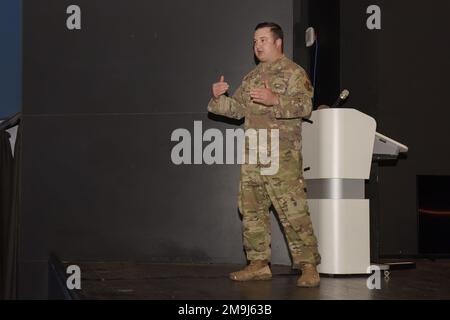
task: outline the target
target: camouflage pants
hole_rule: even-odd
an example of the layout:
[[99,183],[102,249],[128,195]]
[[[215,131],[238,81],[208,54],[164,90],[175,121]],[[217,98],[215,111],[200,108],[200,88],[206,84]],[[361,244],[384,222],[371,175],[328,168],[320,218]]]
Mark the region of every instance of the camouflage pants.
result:
[[320,264],[320,255],[318,251],[316,238],[314,234],[306,197],[304,180],[300,170],[295,167],[300,163],[289,157],[281,160],[279,173],[272,176],[264,176],[260,174],[260,169],[259,165],[243,164],[241,168],[241,175],[239,195],[239,207],[243,221],[243,239],[248,261],[257,260],[270,260],[271,256],[270,244],[271,240],[270,211],[271,204],[275,209],[283,228],[293,262],[293,267],[298,268],[300,263],[307,263]]

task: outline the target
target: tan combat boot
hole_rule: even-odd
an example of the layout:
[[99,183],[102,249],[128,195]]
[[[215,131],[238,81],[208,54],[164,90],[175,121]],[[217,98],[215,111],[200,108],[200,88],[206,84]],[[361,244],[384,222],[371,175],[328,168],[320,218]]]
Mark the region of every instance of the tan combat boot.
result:
[[236,281],[241,281],[264,280],[268,280],[272,278],[272,274],[267,260],[258,260],[254,261],[251,261],[249,265],[248,265],[243,269],[239,271],[231,273],[229,276],[231,280]]
[[298,278],[297,282],[297,286],[300,287],[308,287],[306,288],[318,287],[320,284],[320,277],[315,265],[313,264],[303,264],[301,267],[302,275]]

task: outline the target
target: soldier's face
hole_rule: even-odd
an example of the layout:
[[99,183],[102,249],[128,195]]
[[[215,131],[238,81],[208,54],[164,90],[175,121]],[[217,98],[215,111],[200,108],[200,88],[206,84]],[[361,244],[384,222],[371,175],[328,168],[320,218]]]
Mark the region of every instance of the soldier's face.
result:
[[254,48],[254,52],[257,58],[262,62],[271,62],[276,60],[282,53],[282,40],[280,39],[275,40],[274,36],[269,27],[265,27],[267,28],[262,28],[255,31],[254,38],[253,46]]

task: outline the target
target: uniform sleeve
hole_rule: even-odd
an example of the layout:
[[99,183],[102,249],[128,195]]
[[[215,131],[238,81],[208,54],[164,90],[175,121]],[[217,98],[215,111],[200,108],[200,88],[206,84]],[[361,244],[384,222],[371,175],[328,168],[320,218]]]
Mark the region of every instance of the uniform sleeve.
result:
[[245,116],[245,110],[244,101],[242,95],[242,84],[235,92],[232,97],[227,97],[223,95],[216,99],[213,97],[210,101],[208,105],[208,111],[215,114],[223,116],[240,120]]
[[275,115],[276,119],[287,119],[300,118],[309,116],[312,111],[312,105],[313,89],[308,76],[303,69],[297,69],[288,81],[288,87],[285,93],[278,95],[279,100],[279,104],[274,105]]

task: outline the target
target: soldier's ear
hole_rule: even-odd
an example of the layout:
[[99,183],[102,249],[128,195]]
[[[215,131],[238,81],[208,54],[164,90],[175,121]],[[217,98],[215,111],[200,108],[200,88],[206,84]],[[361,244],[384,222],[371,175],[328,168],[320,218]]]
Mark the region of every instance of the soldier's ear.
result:
[[275,42],[275,43],[278,48],[282,48],[282,39],[278,38]]

